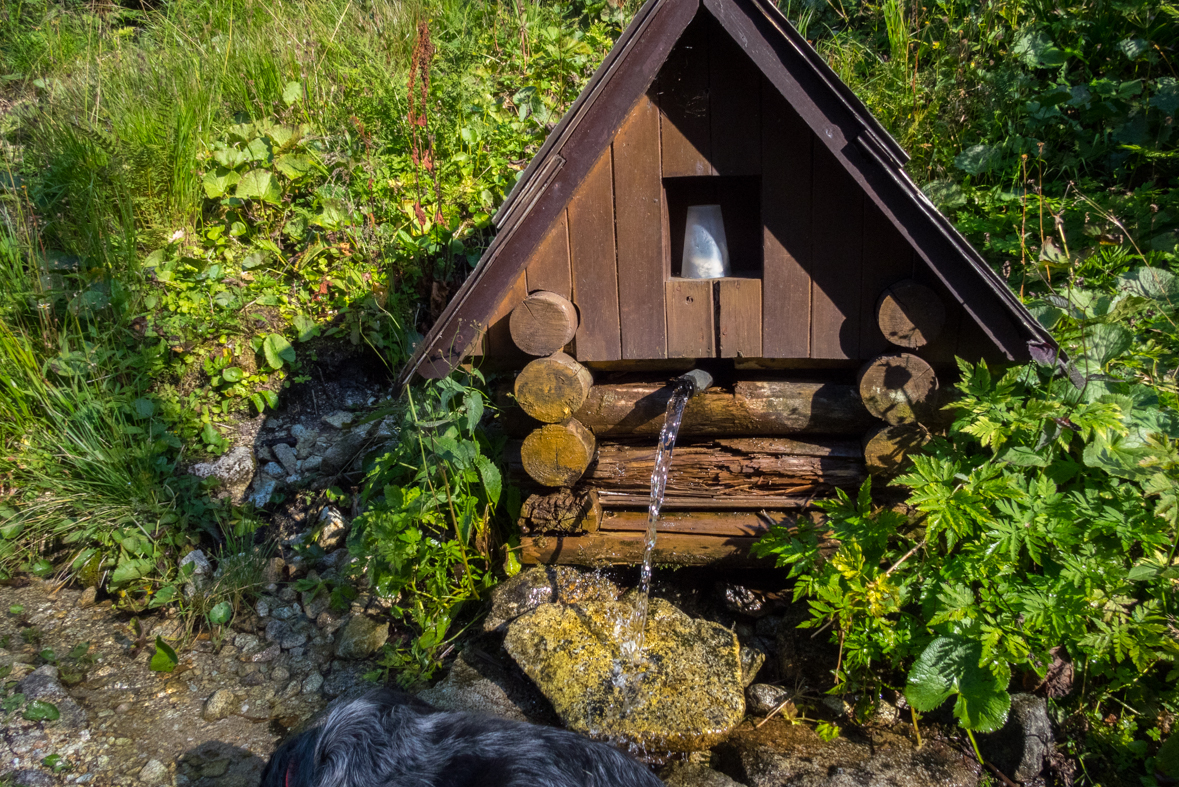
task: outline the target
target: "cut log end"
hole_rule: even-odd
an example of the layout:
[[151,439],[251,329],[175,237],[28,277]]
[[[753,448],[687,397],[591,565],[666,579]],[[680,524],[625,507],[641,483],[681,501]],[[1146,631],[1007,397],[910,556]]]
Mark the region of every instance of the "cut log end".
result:
[[880,329],[889,342],[910,349],[921,347],[935,340],[943,328],[946,317],[945,307],[938,295],[930,288],[911,280],[896,283],[885,290],[877,304],[877,318]]
[[529,496],[522,506],[519,525],[523,533],[565,533],[596,532],[601,524],[602,510],[596,493],[589,491],[574,491],[567,488],[548,494],[537,494]]
[[928,363],[912,354],[903,353],[877,357],[861,370],[859,382],[859,392],[865,406],[872,415],[894,425],[929,421],[937,414],[938,400],[938,383],[935,372]]
[[535,430],[526,437],[521,447],[521,460],[525,470],[532,479],[543,486],[555,487],[572,485],[583,475],[593,458],[596,445],[594,435],[576,420],[572,419],[562,424],[549,424]]
[[547,356],[559,351],[573,339],[578,327],[578,317],[576,308],[569,300],[555,293],[544,291],[538,291],[528,295],[512,312],[509,321],[509,328],[512,340],[519,349],[530,355]]
[[902,425],[885,425],[867,436],[865,443],[865,460],[869,472],[874,476],[885,479],[893,478],[908,468],[911,463],[910,455],[930,441],[930,433],[919,424],[904,424]]
[[585,401],[593,384],[593,377],[589,370],[563,352],[557,352],[550,356],[530,362],[516,378],[514,390],[518,403],[527,414],[544,423],[557,423],[567,420]]

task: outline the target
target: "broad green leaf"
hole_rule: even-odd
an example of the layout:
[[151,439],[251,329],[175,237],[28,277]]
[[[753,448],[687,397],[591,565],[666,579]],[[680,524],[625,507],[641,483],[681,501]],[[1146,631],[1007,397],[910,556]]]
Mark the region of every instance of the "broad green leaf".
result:
[[281,190],[277,181],[269,170],[255,169],[244,174],[236,186],[234,196],[243,199],[257,199],[274,204],[278,203],[281,197]]
[[152,417],[155,412],[155,404],[150,400],[142,397],[134,400],[132,405],[138,418],[145,419]]
[[465,394],[464,401],[467,419],[467,426],[468,432],[473,433],[475,429],[481,421],[484,411],[483,396],[476,392]]
[[305,154],[287,153],[277,157],[274,163],[276,169],[291,180],[295,180],[308,174],[316,166],[313,158]]
[[1047,467],[1048,459],[1042,454],[1031,448],[1023,446],[1013,446],[1002,451],[995,459],[1024,467]]
[[237,367],[228,367],[221,372],[222,378],[228,382],[233,383],[239,382],[244,378],[245,374],[241,368]]
[[157,636],[155,642],[155,651],[151,659],[149,667],[152,671],[159,672],[172,672],[178,664],[178,657],[174,649],[167,644],[160,636]]
[[259,414],[263,412],[265,408],[265,402],[259,394],[255,393],[250,395],[249,399]]
[[263,351],[268,364],[274,369],[280,369],[286,363],[293,363],[296,358],[295,350],[287,340],[279,334],[273,333],[266,337],[263,343]]
[[1004,664],[996,670],[980,666],[982,647],[980,642],[957,636],[935,638],[920,656],[911,669],[905,691],[906,698],[918,711],[929,711],[938,707],[954,694],[959,695],[953,711],[963,728],[975,731],[989,732],[999,729],[1005,723],[1010,704],[1010,695],[1005,691],[1011,674]]
[[315,337],[319,334],[319,330],[318,326],[313,319],[303,313],[299,313],[295,317],[293,321],[294,326],[298,332],[298,341],[305,342]]
[[57,721],[60,717],[60,713],[57,707],[51,703],[41,700],[31,700],[26,707],[22,715],[25,720],[40,722],[41,721]]
[[214,160],[225,169],[232,169],[245,163],[248,161],[248,155],[245,151],[222,146],[214,150],[212,155]]
[[233,606],[227,601],[222,601],[213,607],[208,613],[208,617],[211,624],[220,626],[228,624],[232,618],[233,614]]
[[1119,276],[1116,283],[1117,289],[1167,305],[1173,308],[1179,304],[1179,277],[1163,269],[1147,266],[1141,266]]
[[24,606],[19,604],[14,604],[9,607],[9,614],[14,615],[20,615],[24,610]]
[[1100,366],[1104,366],[1110,361],[1126,352],[1133,344],[1134,338],[1132,333],[1125,327],[1111,323],[1100,323],[1089,327],[1084,338],[1085,356]]
[[178,599],[179,593],[175,585],[165,585],[152,595],[151,599],[148,605],[149,608],[156,608],[168,605]]
[[268,390],[264,390],[259,392],[265,400],[268,405],[273,409],[278,407],[279,400],[276,392]]
[[945,179],[930,181],[923,186],[922,190],[932,203],[940,210],[946,212],[965,206],[967,200],[965,194],[959,184],[951,180]]
[[493,505],[498,502],[502,489],[502,479],[499,469],[485,456],[481,454],[475,456],[474,462],[486,492],[488,499]]
[[214,172],[206,172],[202,180],[202,185],[208,198],[217,199],[226,195],[232,187],[240,181],[241,177],[236,171],[219,168]]
[[112,573],[110,582],[112,586],[119,586],[135,580],[151,572],[155,564],[148,558],[121,560]]
[[6,713],[11,713],[24,704],[27,696],[22,693],[16,693],[5,698],[0,704],[0,708]]
[[987,172],[994,167],[999,158],[999,148],[983,144],[977,144],[963,151],[956,156],[954,162],[958,168],[972,175],[978,175]]
[[259,138],[255,138],[248,143],[247,150],[251,160],[257,162],[265,162],[269,160],[271,153],[270,145],[265,139]]
[[1031,68],[1044,68],[1062,66],[1067,60],[1067,56],[1043,31],[1029,29],[1020,34],[1016,41],[1012,52]]
[[283,100],[287,105],[291,105],[300,101],[303,99],[303,87],[301,83],[297,81],[292,81],[287,83],[284,87],[282,95]]
[[277,150],[285,147],[290,141],[296,137],[297,132],[293,129],[287,126],[277,124],[270,127],[267,132]]

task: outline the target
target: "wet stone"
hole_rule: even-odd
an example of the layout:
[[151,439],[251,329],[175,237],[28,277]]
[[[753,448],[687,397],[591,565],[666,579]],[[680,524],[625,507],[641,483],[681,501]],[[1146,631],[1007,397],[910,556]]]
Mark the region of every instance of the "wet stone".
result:
[[668,766],[660,773],[660,777],[667,787],[745,787],[740,783],[735,781],[726,775],[703,765],[690,762],[677,762]]
[[514,619],[544,604],[559,603],[576,603],[586,601],[615,601],[620,595],[620,589],[607,579],[597,574],[568,566],[536,566],[523,571],[491,591],[491,609],[483,624],[484,631],[494,631]]
[[281,647],[286,650],[289,650],[300,647],[306,644],[308,640],[308,636],[305,632],[299,631],[289,631],[281,641]]
[[746,691],[747,703],[747,710],[752,714],[763,716],[773,711],[782,703],[787,701],[790,696],[790,692],[778,686],[763,683],[750,685]]
[[628,629],[634,609],[623,602],[586,602],[578,605],[546,604],[509,624],[504,648],[546,696],[567,728],[592,736],[620,738],[652,750],[689,751],[706,749],[716,744],[744,717],[745,707],[738,643],[733,633],[715,623],[693,619],[661,599],[652,599],[645,634],[642,682],[635,694],[615,680],[615,665],[620,659],[620,645],[615,632]]
[[742,679],[743,686],[749,686],[756,678],[767,657],[766,651],[754,642],[742,644],[740,651],[740,658],[743,678]]
[[505,669],[464,652],[454,662],[449,673],[444,680],[418,694],[419,698],[442,710],[476,713],[521,721],[550,721],[551,712],[546,714],[545,702],[533,686],[513,676]]

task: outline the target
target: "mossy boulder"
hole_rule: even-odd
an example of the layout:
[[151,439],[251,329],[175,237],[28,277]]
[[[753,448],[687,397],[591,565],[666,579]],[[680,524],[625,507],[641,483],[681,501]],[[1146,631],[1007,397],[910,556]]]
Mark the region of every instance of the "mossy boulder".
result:
[[707,749],[719,742],[743,717],[745,712],[739,645],[734,634],[716,623],[693,619],[663,600],[651,600],[642,662],[637,669],[625,669],[620,657],[620,639],[628,634],[634,607],[622,601],[542,605],[509,624],[504,647],[549,700],[566,727],[595,738],[619,741],[651,751],[690,751]]

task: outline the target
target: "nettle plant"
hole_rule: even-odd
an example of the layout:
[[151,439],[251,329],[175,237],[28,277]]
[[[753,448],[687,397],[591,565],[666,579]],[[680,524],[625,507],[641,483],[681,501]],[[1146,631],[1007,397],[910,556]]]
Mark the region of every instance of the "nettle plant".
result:
[[[1179,516],[1179,416],[1175,415],[1175,378],[1144,375],[1150,367],[1149,333],[1177,316],[1179,281],[1165,270],[1141,267],[1121,276],[1109,293],[1072,289],[1035,305],[1043,318],[1056,329],[1072,360],[1063,376],[1050,356],[997,377],[984,365],[961,362],[955,420],[945,436],[934,439],[895,484],[910,490],[906,512],[874,505],[868,481],[853,500],[843,493],[820,504],[828,514],[825,524],[795,532],[776,527],[754,549],[790,568],[797,598],[807,597],[812,615],[803,628],[830,629],[839,649],[834,693],[857,693],[862,713],[902,669],[904,695],[916,711],[931,711],[954,698],[953,713],[966,732],[997,730],[1006,721],[1013,675],[1026,686],[1042,686],[1071,662],[1076,679],[1054,693],[1071,695],[1099,719],[1102,705],[1139,709],[1127,723],[1131,737],[1140,720],[1151,728],[1160,710],[1179,708],[1179,628],[1179,567],[1176,562]],[[819,553],[820,536],[828,529],[840,544],[833,556]]]
[[379,596],[393,600],[392,613],[404,622],[411,633],[406,642],[387,648],[380,663],[384,670],[397,672],[404,683],[430,678],[448,641],[451,626],[463,602],[476,598],[496,581],[491,572],[497,548],[492,519],[503,488],[501,473],[490,457],[499,455],[502,445],[492,444],[479,426],[486,410],[481,375],[475,370],[467,385],[451,376],[409,391],[401,420],[401,438],[391,452],[377,459],[366,480],[364,498],[367,510],[355,520],[349,546]]

